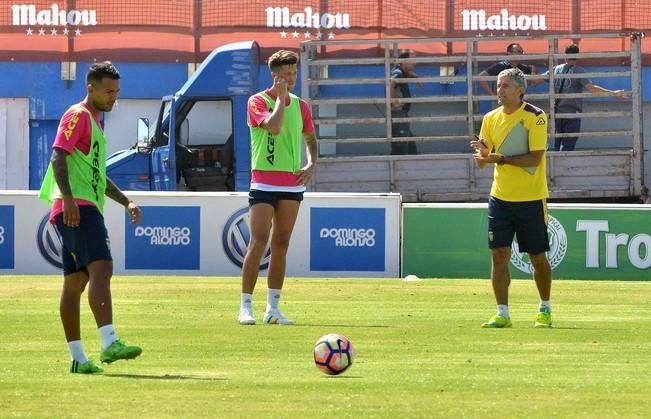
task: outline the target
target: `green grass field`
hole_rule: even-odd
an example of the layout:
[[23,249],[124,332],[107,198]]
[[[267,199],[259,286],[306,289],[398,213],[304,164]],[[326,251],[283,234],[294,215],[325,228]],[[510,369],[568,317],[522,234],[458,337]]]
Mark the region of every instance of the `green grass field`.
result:
[[[533,329],[532,324],[538,302],[533,281],[514,281],[511,287],[512,329],[498,330],[481,329],[479,325],[495,312],[491,288],[488,280],[430,280],[406,283],[396,280],[341,280],[289,279],[286,284],[282,305],[285,315],[298,321],[296,326],[241,326],[235,322],[239,305],[239,280],[235,278],[161,277],[116,277],[113,281],[115,325],[118,335],[127,342],[142,345],[144,352],[138,360],[112,363],[101,377],[68,374],[69,356],[58,317],[59,277],[3,277],[0,282],[0,417],[326,417],[643,417],[651,415],[651,282],[555,281],[552,294],[554,329]],[[312,345],[322,334],[338,332],[349,337],[357,349],[357,361],[344,375],[330,378],[317,370],[312,361]],[[87,353],[97,361],[100,340],[85,300],[82,310],[82,333]],[[263,278],[254,297],[255,316],[261,320],[266,300],[266,287]]]

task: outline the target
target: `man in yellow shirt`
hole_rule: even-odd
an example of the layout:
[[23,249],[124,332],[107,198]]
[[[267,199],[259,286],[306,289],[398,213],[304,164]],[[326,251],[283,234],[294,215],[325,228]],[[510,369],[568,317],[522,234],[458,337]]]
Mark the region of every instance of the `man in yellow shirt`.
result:
[[494,163],[494,177],[488,207],[488,240],[492,261],[491,280],[498,308],[497,313],[481,327],[492,328],[512,327],[508,306],[508,290],[510,283],[509,263],[513,238],[517,237],[519,251],[528,253],[533,269],[533,275],[540,297],[539,311],[534,322],[534,327],[551,327],[550,293],[551,289],[551,268],[546,256],[549,247],[546,200],[548,193],[546,177],[547,116],[541,109],[523,101],[526,84],[524,73],[516,68],[503,70],[498,76],[497,95],[499,107],[485,115],[479,137],[471,141],[471,147],[475,150],[474,157],[479,169]]

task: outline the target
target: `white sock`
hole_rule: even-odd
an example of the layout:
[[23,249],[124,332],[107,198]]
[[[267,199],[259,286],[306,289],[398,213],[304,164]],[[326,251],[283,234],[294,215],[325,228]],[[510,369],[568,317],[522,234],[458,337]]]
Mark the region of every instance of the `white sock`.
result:
[[540,300],[539,312],[540,311],[544,311],[548,313],[551,313],[551,304],[550,300]]
[[101,336],[102,342],[102,350],[106,349],[109,346],[114,342],[117,338],[115,334],[114,328],[112,324],[101,326],[98,330]]
[[273,289],[269,288],[268,290],[267,301],[267,309],[278,310],[279,306],[279,303],[281,295],[281,290],[279,289]]
[[81,340],[72,341],[68,342],[68,346],[72,359],[82,364],[87,362],[88,358],[84,352],[83,347]]
[[510,319],[510,317],[508,305],[498,305],[497,308],[497,314],[507,319]]
[[250,311],[252,308],[252,294],[245,293],[241,293],[241,309],[247,308]]

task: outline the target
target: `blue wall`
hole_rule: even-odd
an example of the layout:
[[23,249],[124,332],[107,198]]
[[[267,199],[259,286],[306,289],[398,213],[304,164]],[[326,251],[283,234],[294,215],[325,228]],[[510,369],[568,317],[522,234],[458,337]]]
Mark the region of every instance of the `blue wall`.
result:
[[[59,120],[61,116],[69,106],[82,100],[86,95],[85,72],[92,63],[77,63],[76,81],[61,81],[61,64],[57,62],[31,63],[11,63],[1,62],[0,69],[4,82],[0,82],[0,97],[29,97],[30,166],[29,185],[30,189],[38,189],[47,166]],[[155,99],[174,92],[187,80],[187,64],[149,64],[115,63],[121,74],[121,98]]]

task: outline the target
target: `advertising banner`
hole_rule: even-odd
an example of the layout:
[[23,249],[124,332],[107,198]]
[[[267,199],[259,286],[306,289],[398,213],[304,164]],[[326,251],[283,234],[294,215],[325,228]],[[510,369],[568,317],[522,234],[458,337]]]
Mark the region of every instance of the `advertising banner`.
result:
[[[177,192],[164,193],[130,192],[128,196],[141,206],[143,217],[141,224],[133,225],[122,207],[109,200],[105,208],[105,217],[116,274],[139,275],[186,275],[239,276],[250,237],[248,222],[248,193],[199,193]],[[287,256],[287,275],[297,277],[397,277],[399,273],[400,194],[364,194],[306,193],[299,212]],[[56,229],[49,221],[49,207],[37,199],[36,192],[0,191],[0,274],[60,274],[62,266],[62,242]],[[266,276],[271,254],[269,248],[261,261],[261,276]]]
[[12,269],[14,266],[14,207],[9,205],[0,205],[0,269]]
[[311,222],[310,233],[310,269],[317,271],[383,271],[385,264],[385,250],[386,212],[384,208],[328,208],[312,207],[310,217]]
[[[27,2],[12,0],[0,0],[0,56],[22,61],[79,61],[97,59],[98,53],[106,59],[140,61],[180,60],[199,63],[213,48],[233,42],[255,40],[264,51],[274,48],[299,48],[301,42],[311,40],[342,40],[404,38],[525,35],[575,33],[643,31],[651,29],[651,4],[645,1],[633,0],[602,0],[596,8],[594,0],[559,1],[555,0],[386,0],[382,1],[372,0],[287,0],[280,2],[265,0],[251,0],[244,2],[233,0],[143,0],[136,2],[121,0],[34,0]],[[608,48],[625,48],[613,40],[608,42]],[[445,44],[436,48],[436,53],[447,53]]]
[[[130,223],[130,217],[125,213],[126,236],[125,251],[125,269],[153,269],[172,270],[177,269],[200,270],[200,207],[147,206],[140,209],[148,215],[143,218],[142,222],[136,225]],[[141,255],[148,255],[144,259]]]
[[[550,240],[550,250],[547,255],[553,270],[553,277],[567,279],[651,280],[651,205],[601,205],[549,204],[548,232]],[[402,249],[403,275],[414,274],[423,277],[458,278],[490,278],[490,253],[487,240],[487,217],[485,204],[405,204],[403,210],[403,244]],[[515,239],[512,249],[510,269],[513,278],[531,278],[531,267],[527,254],[519,253]]]

